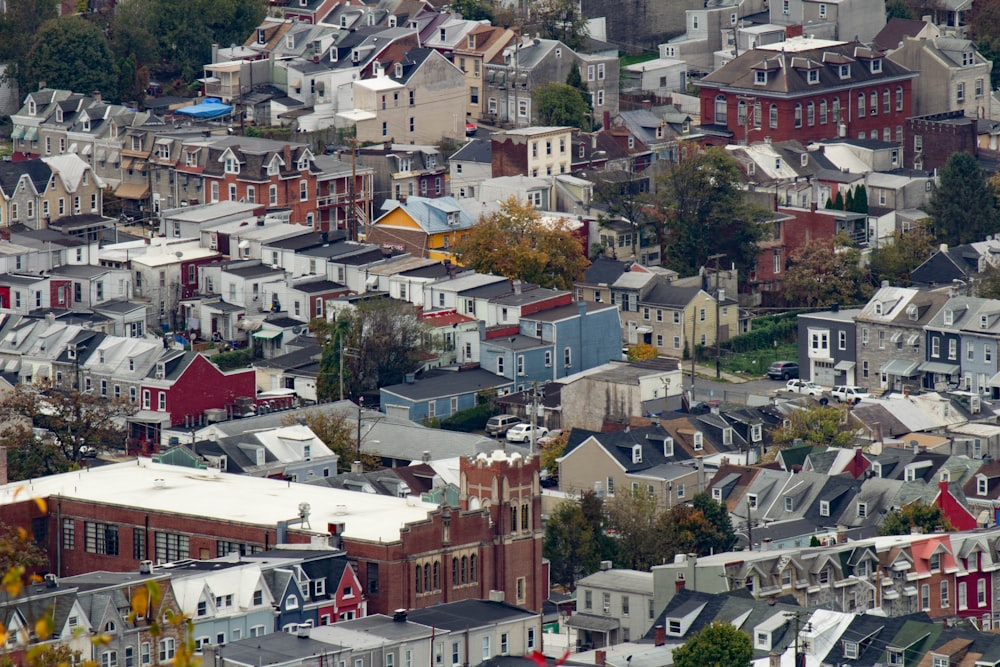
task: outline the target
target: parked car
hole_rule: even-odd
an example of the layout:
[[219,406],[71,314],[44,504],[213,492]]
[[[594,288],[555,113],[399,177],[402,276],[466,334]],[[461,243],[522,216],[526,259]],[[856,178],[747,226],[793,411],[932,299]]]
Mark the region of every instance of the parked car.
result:
[[475,136],[478,128],[475,123],[471,122],[467,122],[465,125],[465,133],[467,137],[471,136]]
[[838,402],[845,401],[852,404],[860,402],[861,400],[871,398],[871,395],[866,388],[854,386],[841,385],[833,387],[831,394]]
[[553,429],[548,432],[545,436],[537,439],[537,444],[542,447],[546,447],[547,446],[558,439],[563,433],[562,429]]
[[768,368],[767,374],[770,379],[776,380],[778,379],[787,380],[799,377],[799,366],[797,362],[789,361],[774,361]]
[[785,391],[795,393],[817,397],[823,394],[824,388],[814,383],[798,379],[788,380],[785,387]]
[[[532,441],[532,424],[523,422],[514,426],[507,431],[506,437],[509,442],[516,442],[523,443]],[[549,432],[547,428],[540,426],[534,426],[534,439],[536,443]]]
[[500,436],[505,435],[510,428],[522,422],[521,418],[514,415],[504,414],[490,417],[486,423],[485,430],[488,435],[495,436]]

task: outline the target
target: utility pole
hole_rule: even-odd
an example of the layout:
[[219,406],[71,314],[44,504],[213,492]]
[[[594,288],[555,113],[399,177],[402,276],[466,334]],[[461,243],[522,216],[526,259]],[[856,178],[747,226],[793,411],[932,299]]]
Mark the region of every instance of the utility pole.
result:
[[[786,618],[794,619],[794,650],[795,654],[794,661],[794,667],[804,667],[805,663],[804,656],[800,655],[799,637],[801,614],[811,614],[812,612],[808,610],[785,612]],[[808,632],[811,631],[811,624],[807,622],[803,629]]]
[[348,196],[349,202],[348,207],[346,224],[349,238],[355,241],[359,240],[358,235],[356,215],[356,182],[357,142],[357,136],[350,138],[348,142],[351,147],[351,177],[348,186]]
[[691,367],[691,388],[692,392],[691,399],[692,403],[695,399],[694,392],[696,374],[695,371],[696,347],[696,334],[697,310],[692,311],[692,335],[690,347]]
[[752,528],[753,523],[751,515],[751,507],[750,500],[751,499],[747,498],[747,523],[748,545],[748,550],[752,552],[753,551]]
[[530,441],[529,456],[534,456],[536,448],[536,442],[537,434],[536,434],[538,410],[538,401],[539,397],[538,390],[538,381],[533,382],[530,409],[531,412],[530,417],[531,430]]
[[721,349],[720,332],[721,328],[720,323],[720,306],[719,277],[719,260],[726,256],[724,252],[709,256],[708,261],[715,260],[715,291],[716,313],[716,329],[715,333],[716,351],[716,377],[721,379],[721,370],[720,361]]

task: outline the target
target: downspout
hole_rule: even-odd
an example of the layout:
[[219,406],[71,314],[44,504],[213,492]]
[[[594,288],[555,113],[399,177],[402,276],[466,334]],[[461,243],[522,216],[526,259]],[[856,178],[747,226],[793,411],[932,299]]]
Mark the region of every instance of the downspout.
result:
[[57,502],[56,523],[56,568],[57,576],[62,577],[61,564],[62,538],[62,525],[61,504],[61,500]]

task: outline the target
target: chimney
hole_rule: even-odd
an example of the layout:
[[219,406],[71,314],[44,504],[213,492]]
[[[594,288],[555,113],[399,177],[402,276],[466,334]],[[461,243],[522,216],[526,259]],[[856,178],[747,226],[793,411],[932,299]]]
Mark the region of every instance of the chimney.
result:
[[646,99],[642,100],[641,105],[641,106],[643,110],[645,110],[650,111],[652,107],[652,100],[650,99]]
[[603,127],[602,129],[606,130],[610,128],[610,112],[606,110],[603,113]]
[[9,480],[8,475],[8,471],[7,448],[0,446],[0,486],[7,484]]
[[600,563],[600,571],[608,571],[612,569],[613,565],[612,560],[601,560]]
[[654,646],[663,646],[665,643],[665,629],[663,625],[655,625],[654,628]]
[[884,441],[884,435],[882,426],[880,422],[876,421],[872,423],[872,436],[873,442],[878,442],[880,443]]
[[606,667],[606,650],[596,650],[595,653],[594,662],[597,667]]
[[97,90],[93,90],[91,94],[92,99],[97,102],[101,102],[102,100],[102,95],[101,91]]
[[404,608],[400,608],[393,611],[393,622],[405,623],[407,620],[407,610]]
[[948,244],[941,243],[939,247],[939,251],[943,253],[948,251]]
[[781,667],[781,653],[769,653],[769,667]]
[[835,303],[831,304],[831,312],[835,313],[839,312],[840,308],[840,304],[838,303]]
[[363,466],[361,461],[354,461],[351,465],[351,473],[356,474],[363,474]]

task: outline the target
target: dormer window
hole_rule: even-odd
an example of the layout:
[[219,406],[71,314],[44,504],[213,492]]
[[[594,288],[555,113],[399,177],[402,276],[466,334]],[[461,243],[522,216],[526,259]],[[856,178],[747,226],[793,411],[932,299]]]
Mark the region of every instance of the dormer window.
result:
[[870,62],[871,73],[882,73],[882,59],[875,59]]
[[342,15],[340,19],[340,27],[345,28],[347,27],[348,23],[347,17],[346,15]]
[[767,71],[757,70],[754,73],[755,76],[754,81],[755,85],[767,85]]
[[57,107],[56,112],[56,121],[60,123],[64,122],[64,114],[62,109]]
[[472,49],[476,48],[476,40],[475,35],[467,35],[467,48]]
[[447,36],[446,28],[441,28],[439,31],[439,38],[442,42],[446,41],[446,34]]
[[733,441],[733,430],[730,426],[723,429],[723,445],[732,445]]
[[806,153],[802,153],[800,156],[800,166],[805,168],[808,164],[809,159],[809,155]]
[[394,77],[400,80],[403,76],[403,67],[402,63],[397,62],[394,66]]
[[989,319],[988,315],[981,315],[980,318],[980,327],[984,329],[987,328],[989,323]]
[[88,133],[91,129],[91,122],[89,118],[84,118],[82,125],[83,132],[84,131],[88,131]]
[[978,476],[977,479],[977,495],[982,496],[988,496],[988,479],[984,476]]
[[820,82],[819,71],[818,69],[810,69],[807,73],[807,82],[810,84],[817,84]]
[[356,64],[360,62],[360,52],[356,50],[352,50],[352,62]]
[[641,445],[637,444],[632,446],[632,462],[635,464],[642,463],[642,449]]
[[820,516],[825,517],[830,517],[830,505],[829,501],[825,500],[821,500],[819,504],[819,512]]
[[393,15],[389,15],[387,23],[388,27],[393,28],[397,27],[397,17]]
[[918,310],[915,304],[909,304],[906,310],[907,316],[910,321],[916,321],[918,318]]
[[975,56],[973,51],[967,51],[962,53],[962,66],[969,66],[975,64]]
[[266,44],[267,39],[266,38],[266,31],[262,28],[257,28],[257,44]]
[[858,518],[862,518],[862,519],[867,517],[867,503],[863,502],[857,502],[857,514]]
[[224,171],[229,174],[239,174],[240,169],[238,161],[231,155],[226,157]]
[[329,58],[331,62],[336,62],[338,59],[338,50],[335,46],[330,49],[329,54]]
[[664,439],[663,446],[663,451],[664,457],[668,458],[674,456],[674,441],[672,437],[668,437]]
[[934,554],[932,554],[929,560],[929,567],[931,571],[940,570],[941,564],[941,556],[938,552]]
[[790,512],[794,510],[794,499],[789,496],[784,496],[784,507],[785,511]]
[[758,424],[752,424],[750,428],[750,436],[751,442],[760,442],[762,439],[762,424],[756,423]]
[[285,44],[286,48],[293,49],[295,45],[295,40],[294,35],[286,35]]
[[33,99],[29,99],[27,106],[28,110],[28,114],[34,116],[37,112],[37,105]]
[[701,451],[703,448],[703,434],[700,432],[695,432],[693,438],[693,446],[695,451]]
[[301,157],[298,161],[297,167],[299,171],[304,171],[309,169],[309,161],[307,157]]
[[838,66],[839,76],[840,79],[846,79],[850,78],[851,74],[850,65],[848,64],[842,64]]
[[945,309],[943,316],[943,320],[945,325],[950,326],[954,324],[954,312],[950,309]]
[[877,462],[873,462],[871,466],[872,475],[877,478],[881,478],[882,472],[881,463]]
[[874,304],[874,311],[876,315],[883,315],[883,307],[881,302],[877,301]]

